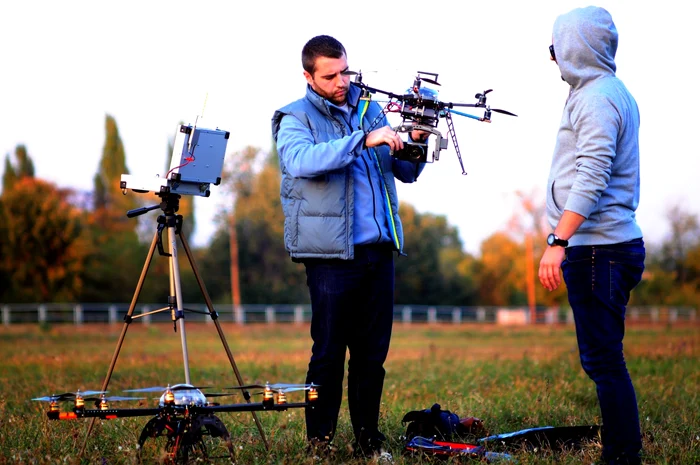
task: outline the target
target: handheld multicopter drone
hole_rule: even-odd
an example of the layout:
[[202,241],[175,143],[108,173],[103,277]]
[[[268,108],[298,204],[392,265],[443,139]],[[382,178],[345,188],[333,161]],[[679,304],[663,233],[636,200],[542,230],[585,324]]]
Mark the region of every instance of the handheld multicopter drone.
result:
[[[147,439],[162,437],[166,438],[164,449],[170,462],[187,464],[192,455],[198,454],[208,458],[205,437],[220,438],[225,444],[231,459],[234,459],[234,450],[230,435],[224,424],[215,414],[219,412],[280,411],[312,405],[318,398],[318,385],[309,384],[265,383],[224,388],[231,390],[263,389],[258,394],[262,395],[262,402],[252,403],[220,404],[211,400],[212,398],[235,395],[231,393],[216,393],[202,392],[209,387],[181,384],[125,390],[130,393],[161,393],[157,407],[135,408],[114,408],[109,404],[120,401],[135,401],[145,399],[140,397],[106,396],[107,391],[82,391],[61,393],[32,399],[49,403],[48,418],[52,420],[70,420],[82,418],[98,418],[104,420],[129,417],[146,416],[152,417],[143,428],[138,441],[138,451],[142,450]],[[289,402],[287,394],[296,391],[306,391],[306,402]],[[61,411],[60,404],[64,402],[71,402],[74,407],[69,411]],[[85,407],[87,402],[94,402],[94,408]]]
[[[478,121],[490,123],[492,111],[512,116],[518,116],[508,111],[492,108],[486,104],[486,95],[493,90],[489,89],[475,95],[476,103],[462,103],[442,102],[437,99],[437,91],[427,88],[421,88],[422,82],[440,86],[437,80],[439,74],[418,71],[412,87],[403,94],[397,94],[368,86],[362,82],[362,72],[348,72],[356,77],[352,84],[363,90],[363,98],[369,98],[371,93],[381,93],[387,95],[390,99],[380,115],[374,120],[366,132],[370,132],[388,112],[399,112],[402,118],[401,124],[393,129],[398,132],[410,132],[416,130],[427,132],[436,136],[435,147],[430,162],[438,160],[440,151],[447,149],[448,141],[437,128],[440,118],[444,118],[447,122],[449,135],[452,140],[463,174],[467,174],[464,167],[452,120],[452,113],[474,119]],[[412,141],[406,141],[403,149],[393,153],[394,157],[415,162],[428,162],[428,142]],[[480,117],[454,110],[454,107],[463,107],[484,108],[484,115]]]

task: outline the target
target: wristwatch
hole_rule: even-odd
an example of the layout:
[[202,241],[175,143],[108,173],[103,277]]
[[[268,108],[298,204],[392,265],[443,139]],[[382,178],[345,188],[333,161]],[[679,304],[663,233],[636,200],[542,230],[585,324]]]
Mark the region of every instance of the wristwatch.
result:
[[568,240],[561,239],[557,236],[552,233],[548,235],[547,240],[547,244],[550,246],[555,246],[568,247]]

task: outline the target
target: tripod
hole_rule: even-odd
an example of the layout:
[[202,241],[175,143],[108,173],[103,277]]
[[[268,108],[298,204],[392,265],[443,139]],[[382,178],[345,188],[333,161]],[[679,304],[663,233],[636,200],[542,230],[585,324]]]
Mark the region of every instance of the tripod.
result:
[[[180,195],[163,192],[157,194],[163,201],[159,204],[128,211],[127,216],[131,218],[159,208],[164,212],[157,219],[158,224],[128,311],[124,318],[124,324],[101,389],[106,392],[129,326],[136,319],[159,312],[170,311],[176,332],[179,328],[182,349],[185,380],[186,384],[191,385],[185,323],[185,311],[208,314],[213,321],[239,386],[243,386],[243,381],[225,337],[212,303],[199,272],[182,229],[183,219],[182,215],[176,215],[179,205]],[[169,257],[169,270],[170,292],[167,307],[133,316],[133,313],[156,248],[158,246],[159,254]],[[179,237],[209,312],[186,310],[183,305],[177,249],[177,241]],[[267,451],[269,446],[260,422],[255,412],[250,410]],[[80,454],[82,456],[96,419],[93,417],[88,428]],[[163,249],[162,232],[167,229],[168,238],[168,253]],[[245,389],[241,389],[245,400],[250,404],[250,393]]]

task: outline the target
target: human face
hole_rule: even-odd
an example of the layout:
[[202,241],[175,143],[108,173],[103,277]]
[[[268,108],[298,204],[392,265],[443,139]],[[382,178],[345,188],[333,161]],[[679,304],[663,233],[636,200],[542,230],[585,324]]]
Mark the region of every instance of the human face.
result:
[[314,91],[322,97],[337,105],[343,105],[346,101],[349,87],[350,76],[345,73],[348,71],[347,59],[345,55],[338,58],[333,58],[320,56],[316,58],[313,76],[305,70],[304,75],[307,81]]

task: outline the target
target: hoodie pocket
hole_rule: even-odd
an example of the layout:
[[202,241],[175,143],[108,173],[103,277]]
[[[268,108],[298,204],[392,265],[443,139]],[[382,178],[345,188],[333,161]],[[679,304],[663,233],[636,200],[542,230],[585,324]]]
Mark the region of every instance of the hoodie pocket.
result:
[[563,212],[563,207],[565,206],[566,198],[562,198],[561,192],[557,195],[556,187],[557,188],[556,184],[556,180],[552,180],[548,191],[548,195],[550,198],[550,203],[556,212],[561,213]]

